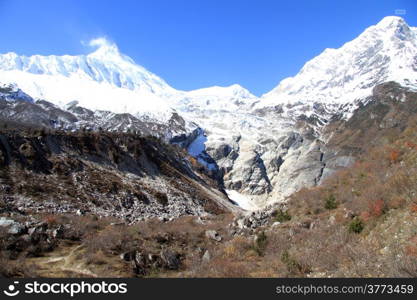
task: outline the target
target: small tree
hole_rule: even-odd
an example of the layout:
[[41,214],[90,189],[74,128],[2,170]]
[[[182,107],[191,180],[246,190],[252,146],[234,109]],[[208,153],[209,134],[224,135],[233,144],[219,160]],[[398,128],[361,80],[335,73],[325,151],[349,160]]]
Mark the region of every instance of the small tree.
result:
[[338,206],[338,202],[337,204],[336,199],[334,195],[332,194],[330,194],[325,200],[325,208],[329,210],[336,209]]
[[289,215],[287,211],[284,211],[280,209],[276,210],[275,210],[273,214],[272,214],[274,218],[274,221],[279,222],[285,222],[291,220],[291,216]]
[[260,256],[263,256],[268,242],[267,239],[267,237],[264,231],[263,231],[256,235],[256,237],[254,243],[254,249],[256,253]]
[[364,224],[361,219],[360,219],[357,217],[355,217],[349,225],[348,230],[352,233],[357,233],[357,234],[361,233],[364,228]]

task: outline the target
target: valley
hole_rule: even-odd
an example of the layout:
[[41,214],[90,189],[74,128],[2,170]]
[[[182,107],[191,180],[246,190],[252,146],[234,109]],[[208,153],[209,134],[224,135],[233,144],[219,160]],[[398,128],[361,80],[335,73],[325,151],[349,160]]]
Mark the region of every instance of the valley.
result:
[[297,75],[283,80],[276,88],[258,98],[237,83],[227,87],[212,87],[189,91],[177,90],[121,53],[116,45],[105,40],[97,41],[98,49],[88,55],[70,56],[20,56],[14,53],[0,55],[0,262],[2,276],[145,277],[408,277],[417,275],[416,213],[417,145],[417,28],[409,26],[401,17],[387,17],[338,49],[327,49],[304,65]]

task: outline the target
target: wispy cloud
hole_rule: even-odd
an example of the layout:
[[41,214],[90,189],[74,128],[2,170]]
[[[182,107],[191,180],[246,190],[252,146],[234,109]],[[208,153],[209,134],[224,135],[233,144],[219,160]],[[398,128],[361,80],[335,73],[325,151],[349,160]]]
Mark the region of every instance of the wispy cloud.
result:
[[81,43],[83,46],[92,48],[97,49],[113,49],[117,50],[118,48],[116,44],[108,38],[106,37],[97,37],[85,42],[87,41],[81,41]]

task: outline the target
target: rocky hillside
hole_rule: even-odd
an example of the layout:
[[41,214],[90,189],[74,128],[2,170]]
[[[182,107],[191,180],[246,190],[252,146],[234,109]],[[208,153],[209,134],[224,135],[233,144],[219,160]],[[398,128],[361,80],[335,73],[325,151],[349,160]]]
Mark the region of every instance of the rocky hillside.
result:
[[100,216],[112,216],[117,217],[128,223],[150,218],[170,219],[184,215],[202,215],[237,210],[228,200],[222,189],[222,182],[208,173],[179,147],[166,144],[153,137],[144,137],[126,133],[92,132],[82,131],[73,133],[43,129],[19,132],[12,130],[3,131],[0,136],[0,153],[2,202],[6,210],[11,208],[22,213],[37,211],[56,213],[88,213]]
[[[75,133],[55,132],[19,133],[7,130],[1,134],[1,183],[2,195],[0,225],[2,238],[0,246],[1,274],[8,276],[99,277],[106,276],[181,277],[408,277],[417,275],[416,213],[417,139],[417,93],[392,82],[375,87],[371,99],[348,120],[334,118],[329,124],[323,164],[330,165],[332,160],[345,156],[355,157],[355,162],[349,166],[332,170],[332,176],[322,177],[320,186],[302,189],[291,195],[286,203],[274,204],[266,209],[241,215],[221,192],[222,183],[205,173],[206,169],[177,147],[164,144],[153,138],[138,137],[132,134],[79,132]],[[331,148],[335,157],[325,157]],[[160,217],[139,221],[144,217]]]
[[75,102],[71,102],[64,109],[45,100],[35,100],[20,89],[13,85],[0,86],[0,121],[4,123],[12,122],[16,126],[56,129],[71,131],[75,131],[83,129],[91,131],[96,131],[135,132],[142,135],[150,135],[162,138],[166,141],[170,141],[173,137],[177,141],[185,141],[186,137],[198,129],[196,124],[187,122],[180,116],[174,112],[166,123],[154,122],[146,118],[138,118],[129,113],[116,113],[109,111],[96,110],[94,111],[81,107]]

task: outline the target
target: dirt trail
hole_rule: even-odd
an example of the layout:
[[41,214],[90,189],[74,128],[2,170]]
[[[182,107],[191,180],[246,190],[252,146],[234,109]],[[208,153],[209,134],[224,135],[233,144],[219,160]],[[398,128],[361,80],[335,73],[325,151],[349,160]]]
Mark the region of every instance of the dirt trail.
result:
[[52,252],[44,254],[46,256],[27,259],[29,265],[33,264],[39,276],[44,277],[68,277],[66,276],[75,277],[98,277],[98,275],[89,270],[84,263],[79,257],[83,257],[84,250],[82,245],[65,245],[59,247]]

